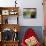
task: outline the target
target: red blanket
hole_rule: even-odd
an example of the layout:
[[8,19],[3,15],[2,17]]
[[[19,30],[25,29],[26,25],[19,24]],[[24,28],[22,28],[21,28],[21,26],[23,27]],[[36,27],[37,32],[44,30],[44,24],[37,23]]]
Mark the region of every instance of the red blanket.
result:
[[[28,30],[26,31],[21,43],[22,46],[27,46],[25,42],[25,40],[29,38],[30,37],[35,36],[33,37],[37,37],[36,33],[34,32],[32,28],[28,28],[30,29],[26,29]],[[41,46],[40,42],[38,41],[36,45],[34,46]]]

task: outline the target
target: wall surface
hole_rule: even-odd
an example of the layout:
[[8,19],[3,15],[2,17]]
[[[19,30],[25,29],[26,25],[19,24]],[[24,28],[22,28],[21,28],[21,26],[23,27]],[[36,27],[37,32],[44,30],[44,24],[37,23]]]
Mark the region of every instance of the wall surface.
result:
[[15,5],[14,1],[16,0],[0,0],[0,6],[3,7],[7,7],[14,6]]
[[[20,7],[19,11],[20,9],[19,13],[20,17],[19,15],[19,24],[22,26],[43,26],[43,11],[42,0],[17,0],[17,2],[18,4],[16,5]],[[37,10],[37,14],[35,19],[30,19],[32,18],[28,19],[24,19],[23,16],[23,8],[36,8]],[[5,7],[15,6],[15,2],[14,1],[16,0],[8,0],[10,1],[6,0],[0,0],[0,6],[2,7],[6,6]],[[14,22],[14,21],[13,20],[13,22]]]
[[[21,5],[20,10],[21,8],[21,14],[19,15],[21,15],[19,19],[19,24],[21,24],[23,26],[43,26],[43,11],[42,0],[27,0],[29,1],[25,0],[23,0],[25,1],[21,0],[20,5]],[[22,11],[23,13],[23,8],[36,8],[37,10],[37,14],[36,19],[30,19],[32,18],[28,19],[24,19],[23,17],[23,15]]]

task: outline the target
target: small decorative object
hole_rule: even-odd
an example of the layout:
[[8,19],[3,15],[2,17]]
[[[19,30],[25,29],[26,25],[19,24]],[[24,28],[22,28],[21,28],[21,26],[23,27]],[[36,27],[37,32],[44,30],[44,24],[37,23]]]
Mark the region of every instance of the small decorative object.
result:
[[0,10],[0,16],[2,14],[2,10]]
[[15,32],[14,35],[13,39],[15,40],[13,41],[18,40],[18,32]]
[[10,15],[14,15],[14,11],[13,13],[11,10]]
[[15,8],[17,3],[16,1],[18,0],[15,0]]
[[13,10],[10,10],[9,14],[12,15],[16,15],[18,12],[16,10],[12,9]]
[[36,18],[36,8],[24,8],[23,11],[23,17],[26,18]]
[[9,10],[2,10],[2,15],[9,15]]
[[17,32],[16,28],[15,27],[14,32]]
[[2,39],[3,40],[5,41],[12,40],[12,30],[8,28],[6,28],[3,30]]
[[8,24],[8,16],[3,16],[2,23],[4,24]]
[[9,18],[5,19],[5,24],[8,24],[8,19]]
[[16,29],[14,29],[14,33],[15,31],[14,36],[14,41],[17,40],[18,40],[18,33]]
[[18,13],[14,10],[11,10],[10,13],[10,15],[16,15]]

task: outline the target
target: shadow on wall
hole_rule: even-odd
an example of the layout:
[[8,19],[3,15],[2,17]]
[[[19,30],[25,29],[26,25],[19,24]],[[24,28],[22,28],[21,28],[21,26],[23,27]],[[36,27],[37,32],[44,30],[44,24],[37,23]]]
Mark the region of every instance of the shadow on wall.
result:
[[28,28],[32,28],[34,31],[35,32],[36,32],[38,38],[41,43],[43,42],[43,35],[42,31],[43,33],[42,26],[21,26],[20,33],[19,31],[19,35],[20,43],[22,39],[24,35],[24,34]]

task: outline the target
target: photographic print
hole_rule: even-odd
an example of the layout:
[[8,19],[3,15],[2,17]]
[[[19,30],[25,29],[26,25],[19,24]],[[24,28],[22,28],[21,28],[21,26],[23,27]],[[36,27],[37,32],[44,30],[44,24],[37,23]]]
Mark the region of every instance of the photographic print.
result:
[[2,10],[2,15],[9,15],[9,10]]
[[23,17],[26,18],[36,18],[36,8],[23,8]]

